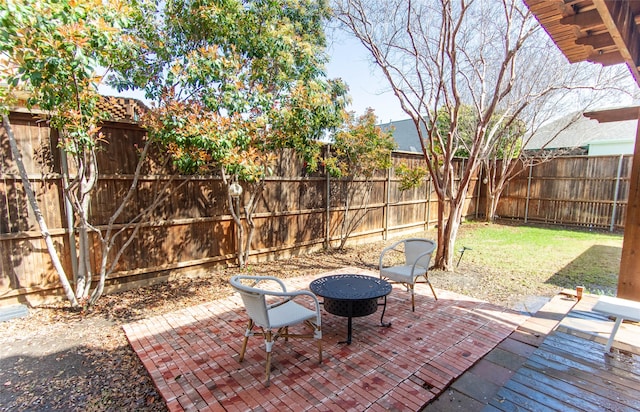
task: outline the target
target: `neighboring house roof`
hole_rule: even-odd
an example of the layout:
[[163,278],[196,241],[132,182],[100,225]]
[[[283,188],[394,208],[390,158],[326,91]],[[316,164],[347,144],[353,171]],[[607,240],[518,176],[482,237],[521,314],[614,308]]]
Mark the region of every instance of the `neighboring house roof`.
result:
[[101,109],[109,113],[111,121],[118,122],[122,122],[137,123],[139,120],[141,115],[148,110],[147,106],[140,100],[133,98],[103,96],[98,105]]
[[[140,120],[140,116],[145,112],[149,110],[147,106],[140,100],[134,98],[102,96],[97,106],[109,114],[108,120],[115,122],[136,123]],[[26,103],[28,96],[27,92],[21,92],[18,96],[16,107],[12,107],[11,111],[17,112],[38,113],[45,113],[37,107],[27,108]]]
[[[393,121],[388,123],[380,124],[379,127],[384,131],[393,130],[393,136],[398,146],[397,151],[411,152],[418,153],[422,153],[422,149],[415,125],[412,119],[405,119],[407,120]],[[422,130],[426,133],[426,129]]]
[[592,143],[603,143],[609,141],[613,143],[618,143],[621,141],[635,141],[637,120],[602,123],[587,118],[581,115],[571,123],[576,114],[571,114],[540,127],[527,143],[524,150],[557,149],[568,149],[582,147],[586,148]]
[[[637,120],[622,121],[602,123],[574,113],[551,122],[539,128],[531,139],[526,143],[525,150],[556,149],[567,149],[580,148],[587,149],[590,144],[618,144],[622,142],[635,142],[637,124]],[[384,131],[392,129],[394,138],[398,146],[397,150],[401,151],[418,153],[422,151],[418,135],[413,120],[407,119],[378,125]],[[577,115],[577,120],[571,122]]]

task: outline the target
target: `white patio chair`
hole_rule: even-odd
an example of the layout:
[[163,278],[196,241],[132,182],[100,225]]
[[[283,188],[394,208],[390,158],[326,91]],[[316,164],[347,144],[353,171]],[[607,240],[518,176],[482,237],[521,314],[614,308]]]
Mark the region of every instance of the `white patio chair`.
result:
[[[436,246],[435,242],[427,239],[417,238],[411,238],[399,241],[384,249],[381,253],[379,263],[380,277],[388,280],[392,283],[399,283],[405,285],[411,294],[411,299],[412,311],[415,311],[415,306],[414,287],[420,277],[423,277],[431,289],[435,299],[438,300],[434,289],[428,278],[428,271],[431,257]],[[386,267],[382,264],[389,253],[394,251],[404,253],[404,260],[403,264]]]
[[[318,348],[319,362],[322,362],[321,325],[321,314],[320,307],[317,297],[309,291],[299,291],[287,292],[285,284],[278,278],[270,276],[237,275],[230,278],[230,284],[241,296],[247,313],[250,319],[247,326],[241,351],[239,361],[243,362],[249,336],[260,336],[264,338],[267,353],[265,379],[265,385],[270,386],[271,355],[273,345],[277,338],[282,337],[286,339],[293,338],[316,339]],[[312,333],[304,334],[295,334],[289,333],[289,327],[303,323],[312,328]],[[310,299],[315,309],[311,310],[293,301],[294,298],[305,297]],[[270,286],[272,289],[264,289],[256,287],[261,283]],[[253,332],[254,326],[258,326],[262,332]],[[276,285],[279,290],[272,290]]]

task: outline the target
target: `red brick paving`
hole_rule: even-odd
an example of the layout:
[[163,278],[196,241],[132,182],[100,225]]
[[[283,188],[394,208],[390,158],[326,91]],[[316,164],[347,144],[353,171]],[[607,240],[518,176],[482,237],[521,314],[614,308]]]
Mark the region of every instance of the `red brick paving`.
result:
[[[397,284],[389,297],[384,320],[393,322],[390,328],[379,327],[381,309],[373,315],[353,319],[353,343],[348,346],[337,342],[345,339],[347,319],[323,312],[323,363],[318,365],[316,344],[309,340],[278,340],[274,346],[270,387],[263,386],[265,358],[264,344],[260,338],[250,338],[245,361],[241,364],[237,360],[247,320],[239,295],[125,325],[124,330],[132,346],[147,369],[171,411],[210,411],[286,410],[337,411],[418,410],[427,402],[439,395],[449,384],[508,336],[529,317],[501,307],[443,290],[437,290],[439,301],[434,301],[428,286],[421,284],[416,287],[416,313],[410,311],[410,294]],[[309,283],[318,276],[284,280],[289,290],[306,289]],[[378,275],[361,269],[346,268],[331,273],[357,273]]]

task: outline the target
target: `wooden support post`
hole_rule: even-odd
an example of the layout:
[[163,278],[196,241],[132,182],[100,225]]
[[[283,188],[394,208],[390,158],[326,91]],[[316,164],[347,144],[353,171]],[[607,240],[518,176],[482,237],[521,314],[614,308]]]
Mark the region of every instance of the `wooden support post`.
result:
[[529,166],[529,173],[527,181],[527,190],[526,195],[525,210],[524,223],[526,224],[528,221],[529,204],[531,196],[531,188],[532,174],[533,164],[532,162]]
[[617,294],[618,297],[631,300],[640,301],[640,115],[636,135],[636,141],[632,166],[629,192],[625,223],[624,236]]

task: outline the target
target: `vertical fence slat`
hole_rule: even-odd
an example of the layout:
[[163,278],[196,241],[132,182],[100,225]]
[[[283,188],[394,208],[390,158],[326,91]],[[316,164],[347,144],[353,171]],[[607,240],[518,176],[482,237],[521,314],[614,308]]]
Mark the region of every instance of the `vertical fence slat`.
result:
[[392,168],[387,169],[387,178],[385,182],[384,193],[385,199],[385,203],[383,209],[383,218],[384,222],[383,233],[383,239],[386,240],[388,239],[389,229],[390,200],[391,184],[391,178]]
[[620,181],[623,161],[624,156],[620,154],[616,176],[615,187],[614,191],[612,211],[611,215],[610,228],[609,230],[612,232],[615,226],[615,220],[617,209],[618,197],[620,185]]
[[527,181],[527,185],[526,198],[525,205],[524,222],[527,223],[528,221],[529,209],[529,205],[531,193],[531,182],[532,178],[533,164],[529,164],[529,173]]

